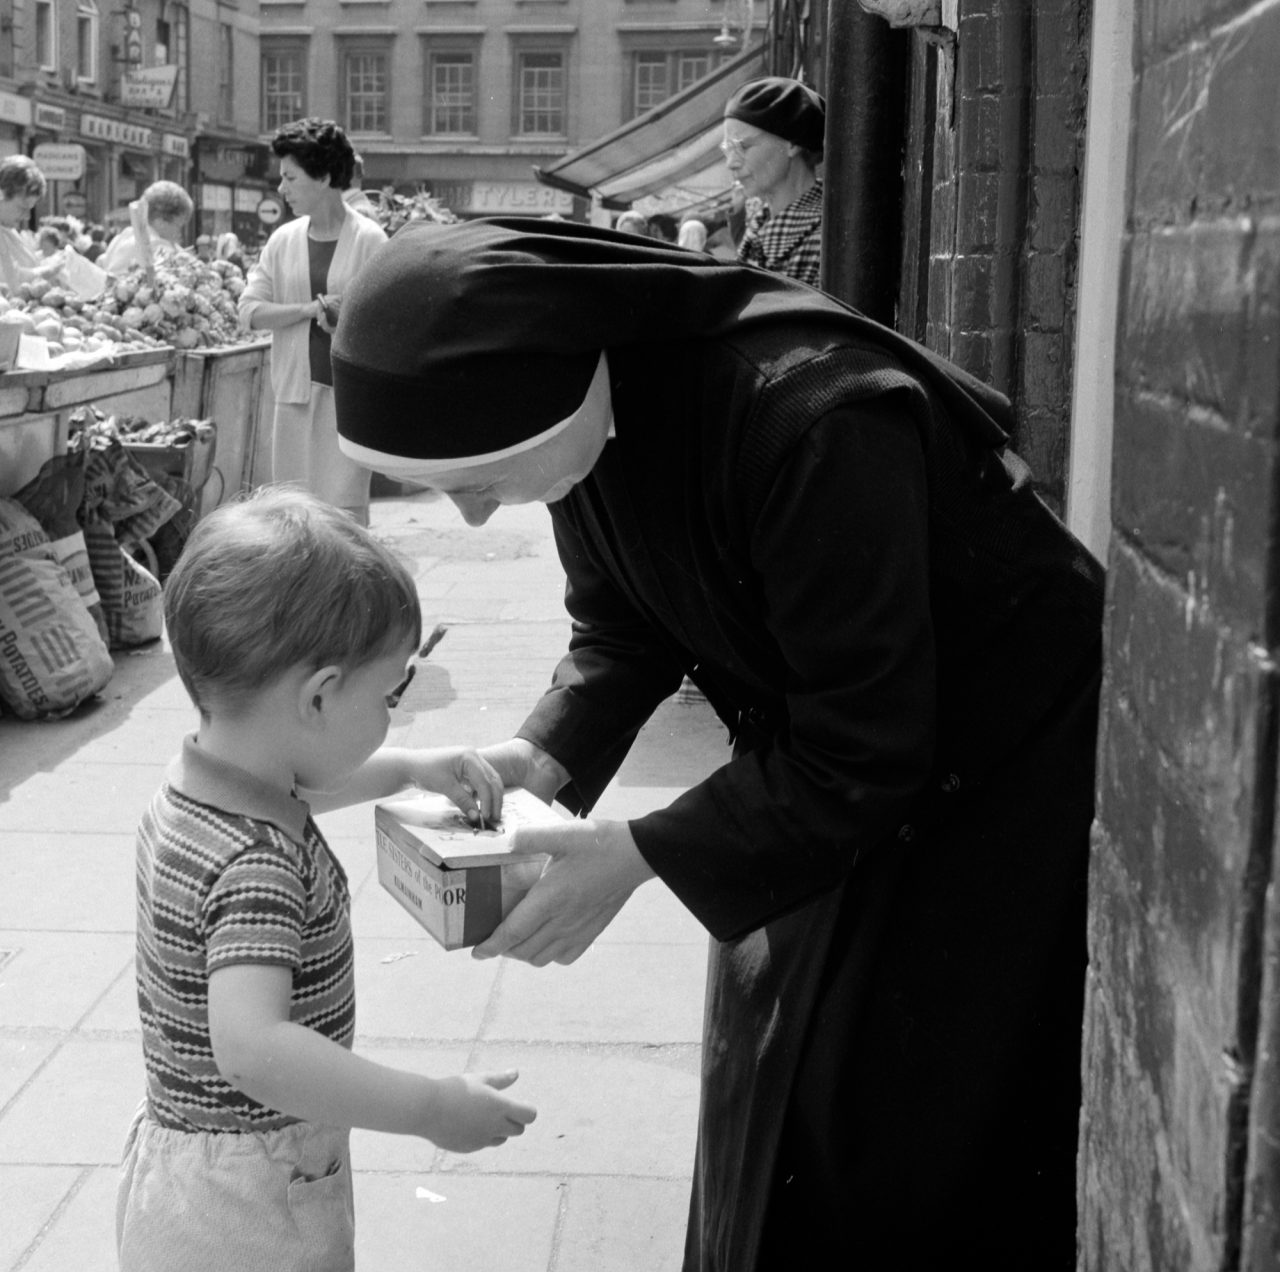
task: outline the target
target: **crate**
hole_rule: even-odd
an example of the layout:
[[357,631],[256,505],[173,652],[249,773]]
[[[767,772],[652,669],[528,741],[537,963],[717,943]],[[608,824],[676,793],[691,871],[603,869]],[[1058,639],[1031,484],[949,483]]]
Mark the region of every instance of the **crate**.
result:
[[216,427],[210,420],[195,421],[196,437],[170,443],[149,443],[132,441],[125,437],[123,441],[128,453],[154,477],[173,477],[179,479],[194,492],[201,492],[212,472],[216,445]]

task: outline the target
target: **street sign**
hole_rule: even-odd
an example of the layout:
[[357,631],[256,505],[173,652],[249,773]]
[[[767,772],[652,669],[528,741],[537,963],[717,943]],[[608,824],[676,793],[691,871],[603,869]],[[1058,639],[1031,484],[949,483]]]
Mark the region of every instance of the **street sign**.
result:
[[265,196],[259,202],[256,210],[259,221],[265,225],[273,225],[279,221],[283,215],[283,206],[280,200],[272,196]]
[[73,143],[45,143],[35,146],[32,158],[47,180],[60,181],[75,181],[84,177],[86,152],[81,145]]

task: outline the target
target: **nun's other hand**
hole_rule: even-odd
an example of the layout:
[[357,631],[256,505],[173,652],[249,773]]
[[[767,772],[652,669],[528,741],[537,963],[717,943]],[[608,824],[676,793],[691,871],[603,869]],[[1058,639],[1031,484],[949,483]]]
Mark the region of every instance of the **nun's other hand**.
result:
[[473,950],[474,958],[509,957],[541,967],[553,962],[567,964],[576,960],[608,925],[637,886],[655,875],[637,849],[626,822],[579,820],[559,826],[531,827],[516,831],[513,847],[521,851],[545,852],[550,856],[537,882],[493,934]]
[[513,738],[505,742],[479,748],[479,754],[495,768],[507,788],[521,787],[525,789],[547,804],[551,804],[557,792],[570,782],[570,775],[553,757],[526,739]]

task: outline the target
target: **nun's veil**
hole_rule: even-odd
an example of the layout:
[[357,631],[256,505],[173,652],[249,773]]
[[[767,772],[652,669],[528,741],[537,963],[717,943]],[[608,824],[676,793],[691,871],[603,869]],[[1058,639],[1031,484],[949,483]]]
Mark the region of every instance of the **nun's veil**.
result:
[[926,351],[816,290],[782,276],[593,227],[527,218],[492,218],[444,226],[426,222],[407,224],[369,261],[348,289],[332,348],[333,381],[339,436],[365,449],[415,459],[463,459],[516,446],[568,416],[580,406],[603,348],[724,337],[762,323],[848,327],[851,336],[883,346],[928,381],[940,376],[974,405],[992,392]]

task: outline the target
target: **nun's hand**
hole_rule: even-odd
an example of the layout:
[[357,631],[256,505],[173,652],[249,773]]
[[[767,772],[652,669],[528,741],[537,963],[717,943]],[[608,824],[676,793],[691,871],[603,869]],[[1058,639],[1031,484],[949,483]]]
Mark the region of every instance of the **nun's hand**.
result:
[[553,757],[526,739],[514,738],[502,743],[480,748],[478,753],[496,769],[506,787],[519,787],[527,790],[545,803],[550,804],[559,790],[570,782],[570,775]]
[[637,886],[655,875],[637,849],[626,822],[579,820],[559,826],[529,827],[515,832],[513,846],[520,851],[544,852],[550,855],[539,880],[492,935],[472,951],[478,960],[502,955],[540,966],[553,962],[568,964],[576,960],[608,925]]

